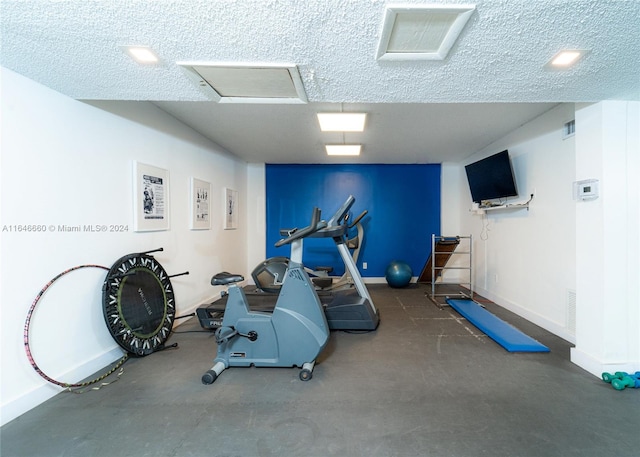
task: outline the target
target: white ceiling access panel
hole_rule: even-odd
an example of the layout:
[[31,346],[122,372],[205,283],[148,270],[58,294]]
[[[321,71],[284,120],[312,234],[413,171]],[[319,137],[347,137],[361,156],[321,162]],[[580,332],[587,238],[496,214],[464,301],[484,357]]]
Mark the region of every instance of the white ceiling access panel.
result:
[[383,27],[376,57],[380,60],[444,60],[465,26],[475,9],[475,5],[459,5],[427,4],[425,5],[390,5],[386,7]]
[[242,63],[187,62],[176,62],[187,71],[193,81],[212,98],[221,103],[307,103],[306,93],[297,66],[292,64]]

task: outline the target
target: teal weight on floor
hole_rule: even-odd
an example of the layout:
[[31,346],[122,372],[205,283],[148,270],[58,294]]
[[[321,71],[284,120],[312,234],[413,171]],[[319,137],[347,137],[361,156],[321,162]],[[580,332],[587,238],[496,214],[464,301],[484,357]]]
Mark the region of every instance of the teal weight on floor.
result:
[[385,273],[385,278],[389,286],[396,288],[401,288],[406,286],[410,283],[412,276],[412,269],[407,263],[402,261],[394,260],[388,266]]
[[623,390],[628,387],[631,388],[640,388],[640,371],[638,371],[633,374],[631,374],[624,372],[616,372],[613,374],[606,372],[602,373],[602,379],[603,381],[611,384],[614,389],[619,390]]

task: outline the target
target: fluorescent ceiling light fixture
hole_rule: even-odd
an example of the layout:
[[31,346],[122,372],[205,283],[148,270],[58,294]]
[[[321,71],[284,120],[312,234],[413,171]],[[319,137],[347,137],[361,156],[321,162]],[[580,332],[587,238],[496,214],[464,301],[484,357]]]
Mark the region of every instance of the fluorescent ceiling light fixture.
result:
[[356,156],[360,155],[361,149],[361,144],[349,144],[347,145],[325,145],[327,155],[334,156]]
[[366,118],[366,113],[318,113],[317,115],[321,131],[326,132],[363,132]]
[[546,65],[547,66],[553,68],[567,68],[578,62],[587,52],[586,50],[564,50],[557,53]]
[[380,39],[376,59],[381,60],[444,60],[461,33],[466,24],[475,10],[475,5],[470,4],[462,5],[428,4],[424,5],[390,5],[386,8],[383,28]]
[[246,63],[187,62],[176,62],[183,67],[194,82],[216,101],[230,103],[306,103],[307,99],[302,80],[296,65],[290,64]]
[[137,62],[143,64],[151,64],[158,63],[159,59],[155,54],[149,47],[145,46],[123,46],[122,49],[132,58]]

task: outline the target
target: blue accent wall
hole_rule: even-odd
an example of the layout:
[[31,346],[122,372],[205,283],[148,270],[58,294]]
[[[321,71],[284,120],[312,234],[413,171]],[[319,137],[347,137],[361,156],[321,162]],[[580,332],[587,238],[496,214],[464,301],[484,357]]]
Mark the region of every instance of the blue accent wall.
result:
[[[313,206],[318,206],[322,211],[322,218],[328,220],[351,194],[356,198],[351,211],[351,221],[365,210],[369,212],[363,220],[365,235],[357,265],[363,277],[384,277],[389,262],[393,260],[403,260],[411,266],[414,276],[419,275],[431,251],[431,233],[440,234],[441,168],[438,164],[414,165],[351,164],[345,165],[325,165],[267,164],[265,168],[266,176],[266,257],[289,256],[290,250],[288,246],[277,248],[273,246],[281,237],[279,233],[282,228],[305,227],[310,223]],[[334,268],[332,275],[343,275],[344,266],[332,239],[306,238],[304,242],[303,261],[306,267],[330,266]],[[362,261],[368,262],[368,270],[362,270]]]

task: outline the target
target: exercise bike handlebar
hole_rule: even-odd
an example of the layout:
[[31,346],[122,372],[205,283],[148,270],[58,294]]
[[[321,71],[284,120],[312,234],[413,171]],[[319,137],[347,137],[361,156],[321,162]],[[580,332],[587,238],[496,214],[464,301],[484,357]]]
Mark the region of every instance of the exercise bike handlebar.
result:
[[320,208],[314,207],[311,221],[310,225],[304,228],[300,229],[294,229],[287,237],[282,239],[275,243],[275,247],[280,247],[291,243],[296,240],[307,237],[316,232],[326,227],[328,222],[320,220],[321,212]]

